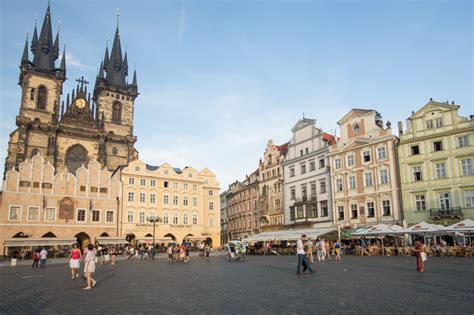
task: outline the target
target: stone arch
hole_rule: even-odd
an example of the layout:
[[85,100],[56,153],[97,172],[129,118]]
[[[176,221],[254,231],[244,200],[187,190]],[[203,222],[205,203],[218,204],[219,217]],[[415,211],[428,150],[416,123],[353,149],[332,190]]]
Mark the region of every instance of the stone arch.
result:
[[212,238],[208,237],[207,237],[205,241],[205,243],[212,247],[213,242]]
[[22,232],[20,232],[16,233],[16,234],[11,237],[13,238],[26,238],[30,237],[30,235],[26,233]]
[[84,232],[81,232],[73,236],[77,238],[77,243],[78,243],[80,248],[85,248],[90,242],[91,241],[89,236],[88,234]]
[[85,147],[80,144],[75,144],[67,149],[66,153],[65,162],[67,168],[70,173],[75,174],[77,169],[83,165],[88,165],[89,161],[88,152]]
[[147,237],[152,237],[154,236],[150,233],[148,233],[144,236]]
[[48,232],[43,235],[42,234],[42,238],[56,238],[56,235],[50,231]]
[[176,237],[171,233],[167,233],[169,234],[164,235],[164,237],[169,237],[173,239],[173,241],[176,241]]
[[109,237],[109,234],[106,232],[102,232],[104,233],[100,234],[100,237]]

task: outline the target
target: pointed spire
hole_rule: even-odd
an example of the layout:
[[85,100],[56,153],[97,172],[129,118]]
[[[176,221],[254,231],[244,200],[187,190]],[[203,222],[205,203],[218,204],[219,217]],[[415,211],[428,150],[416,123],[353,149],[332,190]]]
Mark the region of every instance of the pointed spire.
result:
[[37,27],[37,16],[36,14],[35,21],[35,26],[32,41],[31,46],[31,50],[33,54],[35,54],[37,49],[38,42]]
[[128,74],[128,63],[127,52],[125,52],[125,55],[123,63],[124,71],[124,75],[127,76]]
[[135,68],[133,75],[133,77],[132,86],[137,87],[137,81],[136,70]]
[[54,44],[53,51],[54,55],[56,61],[57,60],[59,56],[59,28],[58,26],[58,30]]
[[109,59],[108,44],[108,40],[107,42],[104,58],[103,65],[103,69],[107,71],[108,69],[109,63]]
[[24,61],[28,62],[28,35],[29,35],[27,32],[26,40],[23,53],[22,58],[22,64]]
[[107,77],[106,77],[110,84],[118,86],[125,86],[125,82],[124,67],[123,63],[121,46],[120,39],[120,35],[118,27],[117,27],[114,40],[110,57],[110,63],[107,72]]
[[62,57],[60,66],[60,70],[63,71],[63,75],[65,78],[66,74],[66,55],[65,53],[66,45],[64,45]]
[[51,20],[50,6],[48,2],[48,5],[39,38],[38,45],[33,62],[34,65],[38,68],[51,71],[55,69],[55,56],[53,44],[53,40]]
[[98,76],[100,78],[104,78],[104,67],[103,62],[101,62],[99,71]]

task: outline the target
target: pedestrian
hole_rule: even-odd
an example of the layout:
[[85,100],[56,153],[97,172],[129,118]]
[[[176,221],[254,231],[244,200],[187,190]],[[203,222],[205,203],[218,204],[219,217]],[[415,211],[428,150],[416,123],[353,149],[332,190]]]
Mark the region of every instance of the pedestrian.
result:
[[307,253],[308,260],[312,263],[314,263],[313,252],[313,243],[311,239],[309,237],[307,243],[308,248]]
[[334,245],[334,251],[336,256],[335,260],[337,261],[341,261],[340,250],[341,252],[341,245],[337,240]]
[[34,268],[34,267],[38,268],[38,264],[40,259],[40,252],[38,248],[37,250],[33,252],[32,256],[33,260],[32,268]]
[[116,251],[115,247],[112,247],[110,251],[111,259],[112,259],[111,264],[111,265],[115,265],[116,257],[117,253],[117,249]]
[[40,266],[41,268],[45,268],[46,267],[46,263],[48,252],[45,247],[44,249],[44,246],[40,252]]
[[330,243],[326,240],[324,240],[325,246],[325,257],[327,257],[330,262],[331,260],[331,248]]
[[75,278],[79,277],[80,259],[82,260],[82,254],[79,248],[77,243],[75,243],[74,245],[73,243],[73,248],[71,251],[69,258],[69,264],[71,271],[71,275],[72,275],[71,279],[75,279]]
[[307,243],[305,246],[306,240],[306,236],[304,233],[297,242],[297,253],[298,259],[297,270],[296,274],[298,275],[302,275],[301,269],[302,265],[304,269],[303,271],[304,273],[307,269],[311,275],[313,273],[315,272],[311,267],[308,261],[306,253],[307,253]]
[[183,262],[185,262],[185,257],[186,259],[185,252],[185,248],[184,244],[181,244],[179,247],[179,260]]
[[100,264],[105,265],[109,262],[110,258],[109,251],[107,247],[105,245],[102,249],[102,263]]
[[190,260],[190,247],[191,247],[189,243],[187,241],[185,244],[185,262],[189,262]]
[[418,239],[415,243],[415,250],[417,271],[421,273],[425,272],[424,271],[424,263],[427,259],[427,256],[425,252],[425,245],[419,240]]
[[97,282],[96,280],[92,278],[92,275],[95,271],[95,264],[96,252],[93,244],[88,244],[85,254],[84,262],[85,262],[84,268],[84,272],[87,280],[87,286],[88,287],[82,288],[86,290],[90,289],[95,286]]
[[209,244],[206,244],[204,249],[205,253],[205,255],[206,259],[209,259],[211,248]]
[[324,249],[323,245],[322,240],[318,238],[318,241],[316,245],[316,251],[318,262],[322,262],[321,261],[323,257],[323,249]]
[[169,245],[167,249],[168,257],[168,262],[172,262],[173,260],[173,246],[171,245]]

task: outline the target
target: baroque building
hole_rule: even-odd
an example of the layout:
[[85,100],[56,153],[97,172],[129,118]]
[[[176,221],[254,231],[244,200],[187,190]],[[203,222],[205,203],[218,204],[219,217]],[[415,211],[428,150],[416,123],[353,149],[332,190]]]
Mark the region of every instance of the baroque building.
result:
[[284,180],[284,197],[285,225],[297,227],[327,227],[332,225],[333,219],[331,196],[331,181],[327,155],[330,146],[334,141],[334,137],[315,126],[316,120],[314,119],[303,118],[298,121],[291,131],[293,135],[288,145],[286,156],[282,164]]
[[450,225],[464,218],[474,219],[474,175],[473,170],[474,148],[474,116],[466,117],[459,116],[460,105],[437,102],[431,99],[428,103],[408,118],[406,122],[406,130],[403,130],[403,124],[399,122],[400,139],[398,149],[401,188],[405,220],[410,224],[426,221],[438,224]]
[[385,129],[381,115],[375,110],[353,109],[338,122],[340,128],[340,138],[337,143],[331,146],[328,154],[330,161],[333,196],[333,211],[334,223],[340,226],[358,227],[378,223],[395,223],[400,224],[402,219],[399,198],[396,147],[397,137],[393,135],[390,122],[388,122]]
[[282,162],[288,149],[288,143],[279,146],[274,144],[273,140],[269,140],[266,147],[263,158],[259,162],[259,176],[258,183],[260,196],[259,194],[259,220],[260,232],[281,229],[284,223],[283,198],[283,175]]
[[[103,168],[112,170],[137,158],[138,154],[134,147],[137,138],[133,135],[133,122],[134,102],[138,94],[137,81],[135,72],[131,84],[127,84],[128,68],[128,60],[127,53],[122,59],[122,53],[119,29],[116,29],[112,50],[110,54],[107,47],[92,94],[87,89],[88,82],[84,78],[78,79],[78,87],[62,98],[64,83],[66,79],[66,56],[64,48],[59,68],[56,64],[60,55],[59,31],[53,41],[51,10],[48,4],[39,37],[36,26],[35,27],[30,47],[28,37],[26,40],[20,64],[20,74],[19,83],[22,92],[19,113],[16,119],[17,128],[10,134],[4,174],[13,169],[18,170],[19,164],[40,153],[59,173],[65,169],[74,174],[81,165],[88,165],[89,161],[97,160]],[[33,56],[31,61],[29,57],[29,47]]]
[[228,235],[228,225],[227,216],[228,210],[227,199],[227,195],[228,191],[226,190],[220,194],[220,217],[221,237],[221,244],[225,244],[229,242]]
[[180,243],[185,239],[197,242],[206,241],[214,246],[220,246],[220,207],[219,184],[216,180],[215,176],[210,170],[206,168],[199,172],[191,167],[187,167],[182,170],[166,163],[160,166],[151,166],[139,160],[136,160],[121,168],[121,178],[123,185],[123,204],[122,223],[119,232],[128,239],[146,242],[150,242],[153,231],[153,224],[148,222],[148,218],[159,217],[163,221],[156,223],[156,241],[166,243],[168,238]]

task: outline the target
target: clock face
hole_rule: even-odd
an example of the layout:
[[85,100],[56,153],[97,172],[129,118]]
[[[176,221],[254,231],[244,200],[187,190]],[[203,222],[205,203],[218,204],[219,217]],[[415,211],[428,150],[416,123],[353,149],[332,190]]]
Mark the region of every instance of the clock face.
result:
[[85,108],[86,102],[83,98],[78,98],[75,102],[75,106],[80,109],[81,109]]

